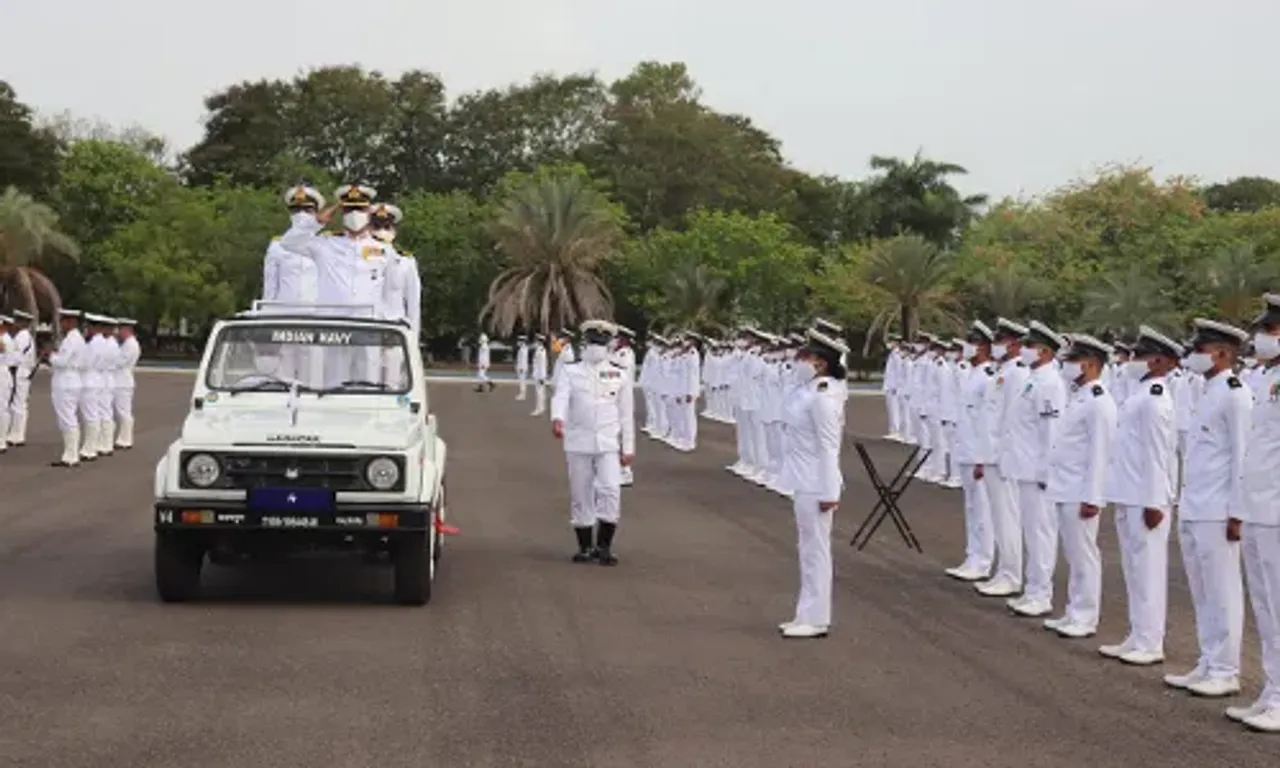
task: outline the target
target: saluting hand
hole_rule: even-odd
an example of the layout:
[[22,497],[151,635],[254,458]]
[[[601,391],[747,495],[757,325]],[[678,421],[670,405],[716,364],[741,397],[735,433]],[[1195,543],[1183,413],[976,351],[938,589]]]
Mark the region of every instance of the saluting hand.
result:
[[1089,504],[1080,504],[1080,517],[1087,520],[1096,517],[1099,513],[1099,509],[1097,506]]
[[323,226],[328,224],[331,220],[333,216],[340,206],[340,204],[335,203],[318,212],[316,216],[317,221]]

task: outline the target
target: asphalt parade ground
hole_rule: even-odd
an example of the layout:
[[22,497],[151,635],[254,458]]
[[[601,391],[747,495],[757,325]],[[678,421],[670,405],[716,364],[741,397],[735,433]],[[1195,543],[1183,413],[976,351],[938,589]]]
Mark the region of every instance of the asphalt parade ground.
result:
[[[163,606],[153,593],[151,507],[154,462],[178,432],[193,380],[188,373],[138,372],[136,448],[69,471],[48,466],[60,450],[44,375],[37,377],[28,445],[0,456],[0,767],[487,766],[732,766],[1054,767],[1276,765],[1280,739],[1248,732],[1221,715],[1227,704],[1248,704],[1260,686],[1256,635],[1246,625],[1245,696],[1209,701],[1164,688],[1160,676],[1195,664],[1194,628],[1185,581],[1172,541],[1170,629],[1165,667],[1135,669],[1098,656],[1097,645],[1124,639],[1123,590],[1111,517],[1103,520],[1104,614],[1097,638],[1064,640],[941,573],[963,556],[960,491],[913,484],[901,502],[925,552],[910,552],[887,524],[862,553],[847,544],[876,498],[850,442],[843,457],[848,487],[837,516],[835,627],[825,640],[782,640],[775,625],[791,618],[797,574],[790,502],[725,472],[734,451],[731,427],[701,421],[698,451],[682,454],[641,436],[634,487],[625,490],[616,569],[571,564],[564,461],[545,417],[533,418],[508,383],[479,395],[463,382],[432,384],[431,404],[447,441],[451,520],[462,532],[448,540],[432,603],[420,609],[390,605],[387,569],[332,561],[206,570],[206,601]],[[880,397],[850,398],[849,437],[885,432]],[[870,439],[871,454],[886,474],[906,457],[903,447]]]

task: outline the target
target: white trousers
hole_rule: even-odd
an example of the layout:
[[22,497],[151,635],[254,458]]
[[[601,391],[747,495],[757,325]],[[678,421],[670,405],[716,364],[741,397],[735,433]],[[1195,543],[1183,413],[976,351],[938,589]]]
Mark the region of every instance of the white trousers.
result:
[[1239,542],[1229,542],[1226,538],[1226,521],[1182,521],[1178,524],[1179,540],[1193,604],[1200,654],[1197,669],[1214,678],[1226,678],[1238,676],[1240,666],[1244,611]]
[[769,421],[764,424],[766,448],[768,459],[767,473],[771,479],[777,479],[781,476],[783,464],[782,445],[782,434],[783,424],[779,421]]
[[488,373],[488,366],[481,366],[477,368],[477,382],[481,384],[487,384],[489,380]]
[[1067,603],[1065,615],[1072,624],[1091,629],[1096,629],[1099,619],[1102,579],[1102,569],[1100,552],[1097,542],[1100,514],[1088,519],[1081,518],[1079,502],[1056,504],[1064,553],[1069,567]]
[[894,393],[886,392],[884,398],[887,411],[889,428],[889,434],[894,435],[900,435],[901,427],[901,419],[900,398]]
[[946,457],[949,450],[946,431],[940,420],[936,416],[925,420],[928,431],[929,442],[928,446],[931,450],[924,469],[924,476],[931,478],[945,478],[947,470]]
[[1170,527],[1170,515],[1166,510],[1163,521],[1153,530],[1146,527],[1142,507],[1116,505],[1115,520],[1127,597],[1128,614],[1130,627],[1127,639],[1137,650],[1162,654],[1166,627],[1168,570],[1168,543]]
[[10,408],[11,402],[15,388],[14,377],[10,370],[6,367],[0,366],[0,452],[6,448],[6,442],[9,431],[10,422],[14,415]]
[[31,385],[30,372],[20,368],[15,375],[14,391],[9,402],[9,408],[14,417],[27,414],[29,406],[29,396]]
[[796,493],[793,502],[796,525],[800,583],[794,620],[798,623],[825,627],[831,625],[833,572],[831,545],[832,526],[834,511],[822,512],[819,508],[819,495],[804,493]]
[[767,469],[768,463],[763,424],[761,420],[761,411],[757,410],[745,411],[748,429],[750,454],[748,460],[750,467],[755,471],[759,472]]
[[985,482],[977,480],[973,477],[974,464],[959,463],[958,468],[962,484],[966,538],[965,565],[985,572],[991,567],[994,557],[994,541],[992,529],[990,506]]
[[919,444],[919,424],[918,413],[914,408],[910,399],[904,397],[902,403],[901,409],[903,426],[903,436],[905,441],[910,444]]
[[547,388],[544,381],[539,380],[535,384],[535,406],[534,415],[539,415],[545,411],[546,407],[547,393]]
[[987,464],[984,468],[984,479],[990,504],[995,544],[998,560],[996,576],[1009,580],[1016,584],[1022,585],[1023,569],[1023,540],[1020,509],[1016,501],[1016,484],[1004,474],[997,464]]
[[698,428],[698,422],[696,410],[697,406],[697,399],[696,397],[686,402],[678,404],[682,414],[682,419],[684,430],[683,439],[685,444],[690,448],[696,447]]
[[1016,485],[1018,502],[1021,515],[1026,558],[1025,567],[1024,595],[1030,599],[1052,604],[1054,593],[1053,579],[1057,561],[1059,530],[1058,514],[1055,506],[1046,500],[1045,493],[1036,482],[1017,481]]
[[749,464],[749,449],[748,445],[749,437],[749,429],[746,422],[746,412],[742,410],[740,406],[735,406],[733,410],[734,416],[735,435],[737,454],[737,460],[736,464],[744,468]]
[[1272,709],[1280,709],[1280,526],[1266,526],[1246,524],[1243,529],[1241,546],[1250,599],[1261,643],[1263,671],[1266,679],[1264,690],[1257,703]]
[[569,486],[571,524],[575,527],[591,527],[598,521],[616,524],[620,519],[621,483],[621,467],[618,452],[596,453],[582,453],[566,452]]
[[51,391],[51,399],[59,430],[64,433],[79,428],[79,421],[77,416],[80,400],[80,387],[55,386]]
[[526,399],[526,393],[528,381],[527,374],[527,370],[523,370],[517,369],[518,389],[516,400],[522,400]]

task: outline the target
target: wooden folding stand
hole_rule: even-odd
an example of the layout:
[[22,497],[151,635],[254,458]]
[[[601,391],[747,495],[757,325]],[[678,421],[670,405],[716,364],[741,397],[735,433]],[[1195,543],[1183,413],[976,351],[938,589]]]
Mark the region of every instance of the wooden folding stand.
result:
[[889,484],[884,482],[862,442],[855,440],[855,447],[871,482],[879,496],[879,501],[858,529],[850,543],[861,552],[887,517],[891,519],[900,535],[910,548],[922,553],[922,548],[904,515],[898,506],[899,500],[933,450],[916,445]]

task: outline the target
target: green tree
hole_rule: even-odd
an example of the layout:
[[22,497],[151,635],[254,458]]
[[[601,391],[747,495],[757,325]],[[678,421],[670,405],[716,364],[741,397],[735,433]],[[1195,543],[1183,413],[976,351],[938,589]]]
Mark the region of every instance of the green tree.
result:
[[965,168],[956,164],[931,160],[918,153],[909,160],[874,155],[870,162],[871,168],[879,174],[866,183],[866,193],[872,219],[871,234],[879,238],[889,238],[899,234],[915,233],[938,246],[954,245],[961,231],[987,199],[984,195],[964,196],[951,185],[948,178],[968,173]]
[[516,326],[545,332],[592,318],[611,318],[614,301],[600,274],[602,264],[616,254],[622,232],[618,219],[607,200],[578,175],[569,175],[530,184],[512,193],[499,204],[490,231],[498,249],[508,261],[505,268],[493,281],[479,319],[501,337],[510,335]]
[[1231,323],[1245,326],[1256,314],[1258,297],[1270,289],[1278,275],[1272,261],[1260,255],[1253,243],[1239,243],[1219,248],[1200,269],[1203,284],[1214,302],[1217,316]]
[[954,329],[961,324],[957,316],[958,304],[950,283],[955,257],[951,252],[940,249],[921,235],[910,234],[872,243],[866,261],[864,279],[882,292],[883,301],[871,323],[869,339],[896,322],[906,338],[914,338],[923,324],[935,329]]
[[662,307],[654,319],[669,329],[692,330],[703,333],[723,333],[729,324],[730,312],[725,280],[713,274],[707,266],[685,261],[673,271],[666,275],[661,285]]
[[1225,183],[1211,185],[1204,190],[1204,202],[1210,209],[1221,212],[1255,212],[1266,208],[1280,205],[1280,182],[1265,177],[1240,177]]
[[1169,285],[1161,278],[1147,273],[1141,264],[1131,264],[1126,267],[1102,274],[1083,294],[1084,311],[1076,326],[1087,331],[1102,335],[1111,334],[1124,337],[1134,337],[1140,325],[1147,324],[1162,330],[1175,329],[1181,325],[1169,297]]
[[46,316],[51,319],[61,305],[61,298],[57,289],[41,270],[38,265],[52,258],[61,257],[77,258],[79,254],[79,246],[60,230],[58,217],[53,209],[10,185],[0,197],[0,290],[6,300],[0,304],[9,304],[23,309],[36,317]]
[[16,92],[7,82],[0,80],[0,190],[12,186],[37,197],[45,195],[56,180],[58,155],[62,147],[53,131],[35,125],[31,108],[17,99]]

